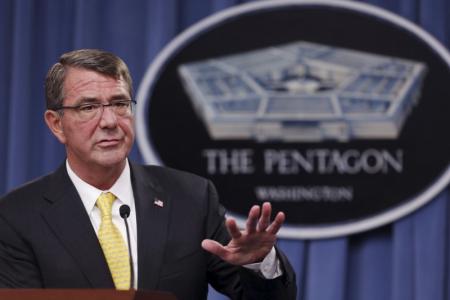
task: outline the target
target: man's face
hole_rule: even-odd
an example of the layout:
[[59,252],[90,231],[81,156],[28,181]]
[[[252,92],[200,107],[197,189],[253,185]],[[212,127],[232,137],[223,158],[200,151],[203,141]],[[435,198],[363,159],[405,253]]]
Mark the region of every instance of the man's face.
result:
[[[103,112],[89,121],[79,120],[76,110],[65,109],[60,119],[61,134],[56,136],[66,146],[67,158],[72,168],[86,172],[94,168],[112,168],[117,167],[122,168],[134,141],[134,119],[132,115],[126,116],[117,116],[110,107],[104,107]],[[106,104],[114,100],[130,99],[126,82],[120,79],[118,80],[89,70],[77,68],[69,68],[63,85],[64,97],[63,106],[74,106],[84,103],[96,102]]]

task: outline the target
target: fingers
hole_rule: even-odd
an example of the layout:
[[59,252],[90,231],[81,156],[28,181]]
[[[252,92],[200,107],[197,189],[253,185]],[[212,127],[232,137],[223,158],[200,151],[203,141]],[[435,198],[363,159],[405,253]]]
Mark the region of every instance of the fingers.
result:
[[257,227],[257,231],[260,232],[262,232],[266,230],[270,223],[271,209],[271,204],[267,202],[265,202],[264,204],[263,202],[261,216],[258,223]]
[[258,220],[260,213],[260,207],[256,205],[254,205],[250,210],[248,216],[248,218],[246,224],[246,229],[247,233],[251,234],[256,232],[257,224],[258,224]]
[[[252,234],[258,232],[262,232],[266,231],[272,234],[277,234],[283,224],[285,220],[285,215],[283,212],[279,212],[275,217],[275,218],[271,224],[270,218],[272,213],[272,208],[270,202],[266,202],[260,207],[257,205],[255,205],[250,209],[246,223],[246,230],[247,234]],[[242,234],[237,225],[234,219],[226,219],[226,225],[227,229],[231,237],[236,239],[241,237]]]
[[232,239],[236,239],[240,238],[242,234],[241,233],[234,219],[227,219],[225,223],[227,229]]
[[274,220],[271,225],[267,228],[267,232],[268,232],[275,235],[278,232],[285,220],[285,215],[283,212],[279,212],[276,216]]

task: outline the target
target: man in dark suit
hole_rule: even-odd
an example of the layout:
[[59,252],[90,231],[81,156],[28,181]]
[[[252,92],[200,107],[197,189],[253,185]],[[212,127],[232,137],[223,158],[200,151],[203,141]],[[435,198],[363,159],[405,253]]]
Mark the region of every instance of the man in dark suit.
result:
[[[65,53],[50,70],[46,79],[47,110],[44,118],[51,131],[66,148],[67,161],[53,173],[29,183],[9,193],[0,200],[0,287],[25,288],[108,288],[127,289],[131,287],[146,289],[171,291],[180,299],[206,299],[208,283],[233,299],[295,299],[296,287],[294,273],[285,256],[274,247],[276,235],[284,220],[284,213],[279,213],[270,222],[271,208],[269,203],[250,208],[246,230],[240,231],[233,219],[226,220],[214,187],[208,180],[195,175],[162,167],[137,165],[128,161],[127,156],[134,141],[134,122],[131,78],[124,62],[112,53],[86,49]],[[125,226],[119,211],[124,206],[129,206],[131,213],[129,217],[130,229],[128,241]]]

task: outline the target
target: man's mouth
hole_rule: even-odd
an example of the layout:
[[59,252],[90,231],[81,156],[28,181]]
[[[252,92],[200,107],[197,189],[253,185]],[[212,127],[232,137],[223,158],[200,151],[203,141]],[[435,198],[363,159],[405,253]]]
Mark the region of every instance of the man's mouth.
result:
[[101,147],[113,147],[119,144],[120,142],[120,140],[118,139],[103,139],[98,142],[97,145]]

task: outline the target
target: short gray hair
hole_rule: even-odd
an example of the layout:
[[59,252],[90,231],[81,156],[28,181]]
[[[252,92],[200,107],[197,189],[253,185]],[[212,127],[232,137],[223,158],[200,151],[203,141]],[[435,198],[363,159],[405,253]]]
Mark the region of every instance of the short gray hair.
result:
[[68,68],[72,67],[90,70],[94,71],[112,78],[125,80],[129,93],[131,97],[133,91],[132,84],[132,79],[127,66],[121,58],[112,53],[106,51],[95,49],[81,49],[65,53],[60,57],[59,61],[51,67],[46,76],[45,83],[46,105],[47,109],[56,110],[63,105],[64,93],[63,89],[66,73]]

